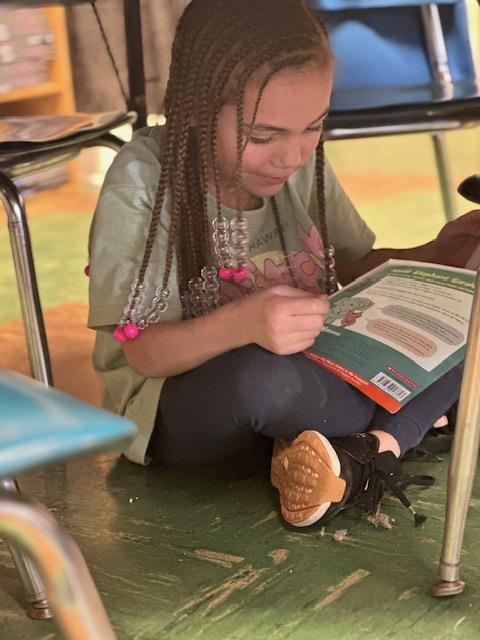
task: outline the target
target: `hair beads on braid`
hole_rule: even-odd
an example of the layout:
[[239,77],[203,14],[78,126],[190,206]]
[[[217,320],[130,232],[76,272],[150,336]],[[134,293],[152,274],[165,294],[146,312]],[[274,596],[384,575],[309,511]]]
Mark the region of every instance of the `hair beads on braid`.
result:
[[[242,209],[237,206],[237,218],[229,229],[224,227],[221,205],[220,173],[217,154],[217,124],[221,107],[227,102],[235,104],[237,116],[237,165],[233,182],[237,193],[242,180],[242,156],[245,148],[243,110],[244,89],[255,72],[264,67],[267,73],[261,84],[253,115],[255,119],[263,91],[272,77],[283,69],[301,67],[314,60],[325,67],[332,59],[325,30],[317,14],[300,0],[192,0],[180,18],[172,48],[172,58],[165,100],[166,125],[160,160],[161,173],[141,264],[116,335],[121,340],[130,339],[151,322],[157,322],[167,305],[170,293],[168,287],[174,256],[177,262],[178,282],[186,316],[202,314],[218,305],[218,283],[212,262],[218,267],[231,267],[242,270],[247,261],[248,235]],[[145,300],[144,284],[167,193],[171,218],[162,280],[152,300]],[[316,163],[320,229],[325,251],[328,245],[324,208],[323,153],[319,146]],[[207,197],[209,175],[212,179],[217,207],[217,228],[212,230],[208,220]],[[272,203],[283,251],[289,261],[276,203]],[[326,288],[329,292],[334,286],[333,260],[331,255],[326,264],[329,269]]]

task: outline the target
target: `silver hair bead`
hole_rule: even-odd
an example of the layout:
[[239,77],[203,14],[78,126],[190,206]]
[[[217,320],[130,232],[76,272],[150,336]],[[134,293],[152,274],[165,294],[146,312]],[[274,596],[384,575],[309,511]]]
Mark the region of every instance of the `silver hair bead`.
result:
[[[166,287],[156,287],[153,299],[147,304],[145,300],[145,293],[143,283],[138,288],[136,286],[137,280],[132,283],[127,305],[120,321],[120,326],[123,326],[129,322],[134,322],[140,330],[144,329],[150,324],[156,323],[161,319],[161,315],[167,311],[168,307],[168,301],[171,296],[171,291]],[[135,292],[135,288],[137,288],[137,292]]]
[[204,281],[204,288],[205,294],[204,298],[207,309],[212,310],[219,306],[219,288],[218,271],[214,265],[207,265],[201,269],[201,275]]
[[211,222],[214,229],[213,235],[213,250],[220,268],[229,265],[231,261],[231,248],[230,243],[229,222],[227,218],[223,216],[218,216]]
[[239,267],[243,267],[247,264],[249,236],[248,231],[248,221],[244,216],[240,216],[231,221],[230,226],[232,230],[232,240],[233,256],[236,263]]
[[189,280],[188,285],[189,292],[188,297],[189,302],[191,311],[194,316],[199,316],[205,314],[204,287],[204,280],[199,276],[195,276]]
[[229,222],[227,218],[223,216],[217,216],[212,222],[212,226],[213,226],[215,230],[222,231],[228,230],[229,226]]
[[127,299],[127,303],[124,308],[123,313],[121,317],[119,325],[123,326],[130,321],[137,322],[135,310],[137,309],[140,303],[142,296],[142,291],[143,285],[138,285],[138,277],[131,282],[130,288],[130,292]]

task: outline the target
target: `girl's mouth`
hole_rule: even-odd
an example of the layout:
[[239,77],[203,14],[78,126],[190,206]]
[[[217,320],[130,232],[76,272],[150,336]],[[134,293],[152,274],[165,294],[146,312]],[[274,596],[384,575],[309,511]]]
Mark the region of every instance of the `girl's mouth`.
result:
[[266,184],[274,186],[279,185],[280,185],[286,182],[288,178],[288,176],[280,177],[274,177],[262,175],[258,175],[259,179]]

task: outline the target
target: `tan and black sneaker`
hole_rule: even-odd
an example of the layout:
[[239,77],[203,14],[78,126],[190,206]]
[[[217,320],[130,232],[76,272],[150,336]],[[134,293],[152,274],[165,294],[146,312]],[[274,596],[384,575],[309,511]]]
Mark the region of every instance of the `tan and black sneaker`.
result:
[[367,432],[329,440],[318,432],[309,430],[302,433],[291,442],[276,440],[272,457],[271,474],[272,484],[279,490],[281,510],[284,519],[291,524],[299,527],[311,525],[321,519],[327,520],[346,507],[353,505],[362,506],[368,515],[376,515],[384,494],[387,487],[411,512],[418,527],[426,518],[417,514],[404,493],[404,489],[411,484],[431,486],[435,480],[429,476],[401,476],[401,461],[390,452],[378,452],[379,442],[375,435]]

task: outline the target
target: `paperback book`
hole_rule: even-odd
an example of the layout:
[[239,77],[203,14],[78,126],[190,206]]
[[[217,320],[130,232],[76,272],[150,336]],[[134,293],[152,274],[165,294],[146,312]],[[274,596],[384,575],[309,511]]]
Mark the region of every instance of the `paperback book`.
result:
[[312,347],[305,353],[309,358],[336,374],[393,414],[436,380],[464,359],[476,275],[474,271],[421,262],[389,260],[330,296],[330,311],[323,328]]

